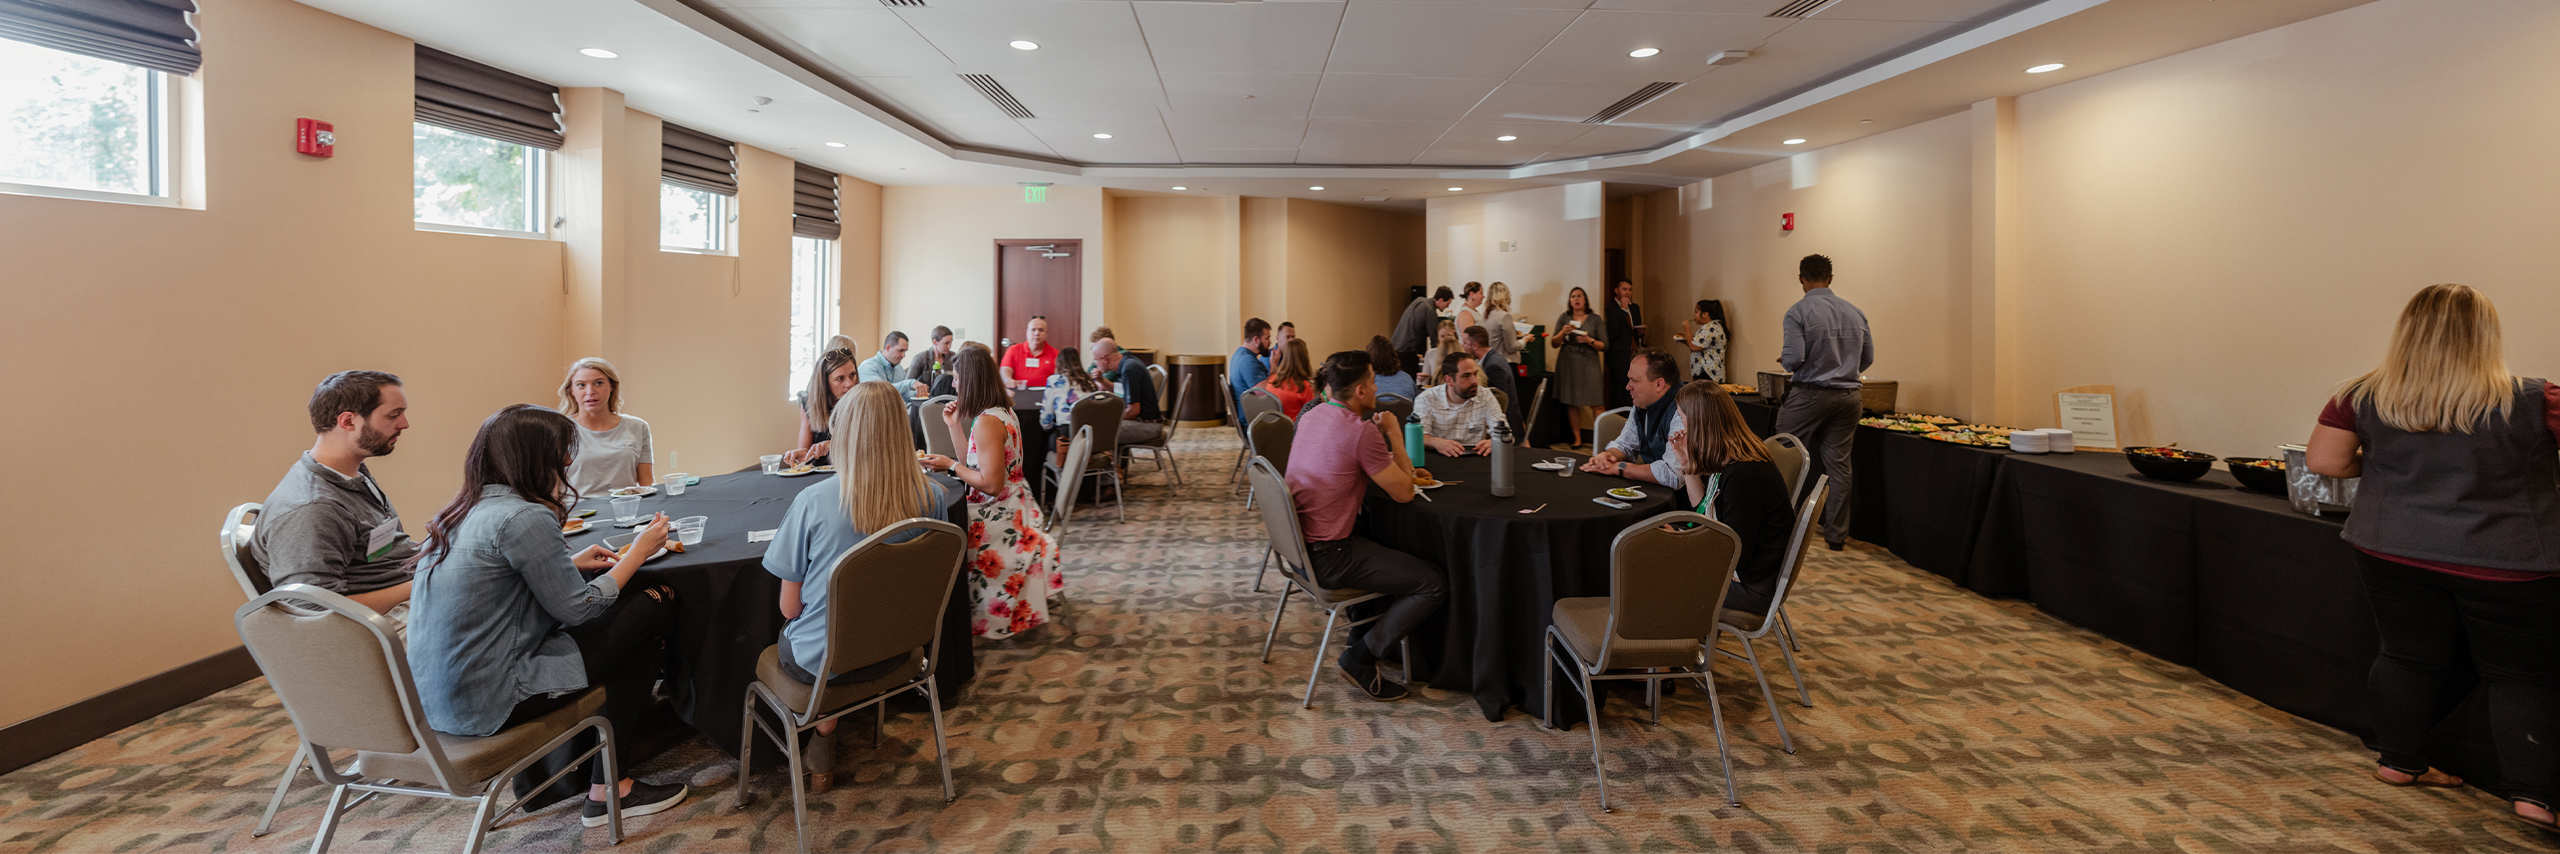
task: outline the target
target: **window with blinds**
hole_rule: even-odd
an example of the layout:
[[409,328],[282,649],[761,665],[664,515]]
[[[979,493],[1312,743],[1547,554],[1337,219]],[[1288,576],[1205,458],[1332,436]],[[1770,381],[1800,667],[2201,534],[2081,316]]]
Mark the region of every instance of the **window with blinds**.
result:
[[838,210],[838,176],[833,171],[795,162],[793,231],[796,236],[832,240],[840,237],[841,227]]
[[191,75],[202,65],[191,0],[0,0],[0,191],[97,200],[157,204],[176,203],[169,77]]
[[564,140],[560,98],[556,86],[418,44],[415,49],[415,95],[413,141],[415,221],[431,229],[517,236],[547,234],[548,152],[560,150]]

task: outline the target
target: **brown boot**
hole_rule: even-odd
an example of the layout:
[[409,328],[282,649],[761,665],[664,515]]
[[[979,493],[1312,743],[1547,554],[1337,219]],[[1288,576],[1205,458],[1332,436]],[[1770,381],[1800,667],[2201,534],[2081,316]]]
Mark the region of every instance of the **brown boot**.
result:
[[803,767],[809,772],[808,791],[810,795],[820,795],[831,791],[836,757],[834,734],[813,734],[803,756]]

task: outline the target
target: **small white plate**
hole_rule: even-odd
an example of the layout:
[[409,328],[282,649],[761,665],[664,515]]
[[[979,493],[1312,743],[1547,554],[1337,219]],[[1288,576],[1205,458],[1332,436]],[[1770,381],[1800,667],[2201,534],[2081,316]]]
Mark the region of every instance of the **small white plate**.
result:
[[645,486],[627,487],[610,491],[607,497],[614,498],[645,497],[655,496],[659,491],[656,486]]
[[582,518],[577,520],[574,527],[564,527],[562,532],[564,536],[584,533],[593,529],[593,525],[587,520]]
[[1444,481],[1436,481],[1428,485],[1424,485],[1418,483],[1414,485],[1417,490],[1429,490],[1436,489],[1449,485]]
[[1611,496],[1625,500],[1637,500],[1647,497],[1640,489],[1622,487],[1612,489],[1608,491]]
[[1531,468],[1543,471],[1560,471],[1568,467],[1551,462],[1537,462],[1531,464]]
[[[810,467],[806,468],[787,468],[777,472],[776,476],[787,477],[793,477],[806,476],[819,473],[823,470],[817,467]],[[822,469],[830,471],[832,469]]]

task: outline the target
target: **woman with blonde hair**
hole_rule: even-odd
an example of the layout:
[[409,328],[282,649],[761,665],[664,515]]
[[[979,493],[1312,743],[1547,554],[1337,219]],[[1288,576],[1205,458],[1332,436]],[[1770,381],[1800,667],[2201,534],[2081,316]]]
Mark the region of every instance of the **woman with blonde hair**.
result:
[[[787,675],[814,686],[824,657],[832,577],[838,558],[873,533],[914,517],[936,518],[945,501],[944,486],[918,466],[905,404],[892,384],[875,381],[858,384],[837,403],[829,421],[835,477],[804,487],[793,500],[762,560],[764,568],[783,582],[778,606],[787,621],[778,640],[780,662]],[[811,791],[821,794],[832,787],[834,720],[821,724],[807,754]],[[825,675],[830,685],[854,684],[883,677],[906,659],[904,654]],[[912,533],[889,542],[913,539]]]
[[559,389],[559,412],[570,416],[578,428],[576,451],[567,473],[568,486],[581,496],[601,495],[614,489],[652,484],[654,455],[649,425],[640,418],[620,413],[622,394],[619,373],[609,361],[595,356],[573,361]]
[[794,449],[785,453],[785,464],[795,465],[807,461],[828,459],[831,450],[829,424],[834,405],[859,382],[859,360],[850,346],[831,348],[823,352],[813,366],[807,386],[799,397],[801,413],[798,436]]
[[1479,325],[1485,326],[1490,334],[1494,351],[1500,352],[1508,363],[1519,364],[1519,343],[1512,313],[1512,293],[1505,283],[1497,281],[1487,286],[1485,302],[1486,310]]
[[2401,312],[2381,366],[2340,386],[2318,418],[2306,459],[2313,473],[2360,478],[2356,507],[2342,535],[2354,548],[2382,641],[2368,681],[2380,758],[2373,777],[2392,786],[2459,787],[2463,780],[2431,766],[2426,746],[2451,670],[2466,647],[2482,683],[2501,782],[2519,820],[2553,831],[2554,770],[2560,770],[2560,740],[2549,728],[2560,709],[2560,552],[2560,393],[2545,379],[2514,376],[2505,365],[2498,315],[2488,298],[2461,284],[2436,284],[2419,291]]
[[1282,414],[1294,421],[1300,412],[1315,399],[1312,364],[1307,346],[1302,339],[1293,338],[1275,349],[1273,373],[1259,386],[1280,401]]

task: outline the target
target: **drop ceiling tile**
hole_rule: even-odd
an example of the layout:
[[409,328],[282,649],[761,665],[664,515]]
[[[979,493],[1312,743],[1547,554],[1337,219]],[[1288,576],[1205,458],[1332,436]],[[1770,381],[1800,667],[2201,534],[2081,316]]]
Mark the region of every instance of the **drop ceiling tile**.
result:
[[1166,73],[1322,72],[1346,4],[1335,2],[1182,3],[1143,2],[1133,4],[1155,66]]
[[1161,76],[1165,97],[1173,115],[1188,118],[1234,117],[1238,118],[1305,117],[1310,113],[1323,75],[1314,73],[1238,73],[1168,73]]
[[1646,84],[1638,82],[1582,81],[1543,81],[1515,79],[1505,83],[1475,107],[1466,117],[1471,121],[1579,122],[1625,98]]
[[938,131],[948,140],[964,146],[1022,153],[1043,157],[1056,157],[1058,153],[1014,119],[1008,117],[992,120],[977,120],[934,123],[932,129]]
[[1155,124],[1159,115],[1168,108],[1157,75],[1150,73],[1080,76],[1029,74],[997,75],[996,79],[1038,118],[1144,119],[1147,124]]
[[[1634,83],[1689,80],[1715,67],[1708,64],[1709,57],[1724,49],[1752,49],[1795,22],[1758,15],[1659,12],[1595,11],[1583,14],[1514,75],[1514,79],[1565,80],[1599,80]],[[1647,46],[1663,52],[1648,58],[1629,57],[1628,52]]]
[[1309,122],[1306,136],[1300,145],[1296,162],[1304,164],[1368,164],[1391,165],[1407,163],[1437,140],[1450,126],[1447,122],[1391,121],[1334,121],[1318,120]]
[[[958,72],[1029,75],[1155,73],[1146,43],[1129,4],[1112,2],[1026,2],[1022,0],[988,0],[984,2],[898,8],[896,14],[954,62]],[[1012,40],[1027,40],[1041,45],[1038,50],[1022,51],[1008,46]]]
[[[1181,161],[1175,147],[1161,124],[1153,121],[1142,123],[1069,118],[1020,120],[1020,124],[1064,158],[1081,163],[1100,164],[1167,164]],[[1109,132],[1114,138],[1108,140],[1094,139],[1092,133]]]
[[1422,152],[1411,160],[1410,165],[1428,167],[1509,167],[1525,165],[1537,159],[1540,153],[1527,151],[1500,151],[1477,148],[1436,146]]
[[1584,134],[1566,143],[1553,147],[1540,157],[1544,160],[1576,158],[1649,150],[1695,133],[1688,130],[1616,125],[1596,125]]
[[1294,163],[1298,152],[1296,148],[1267,149],[1195,149],[1186,147],[1181,150],[1185,163],[1280,165]]
[[1419,77],[1399,74],[1334,73],[1323,74],[1323,83],[1316,96],[1312,117],[1381,120],[1456,120],[1464,117],[1475,105],[1502,83],[1500,79]]
[[856,81],[858,85],[889,102],[886,106],[920,119],[935,123],[972,120],[998,120],[1011,121],[1010,117],[975,89],[956,75],[926,77],[868,77]]
[[1864,20],[1980,23],[1995,19],[2008,10],[2034,4],[2017,0],[1841,0],[1817,14],[1815,19],[1834,20]]
[[1166,120],[1172,134],[1187,160],[1195,149],[1281,149],[1294,150],[1305,136],[1307,122],[1302,119],[1189,119],[1176,118]]
[[823,64],[827,69],[848,77],[893,76],[920,76],[952,73],[951,61],[898,17],[895,11],[875,4],[868,8],[743,8],[731,10],[744,24],[784,42],[802,56]]
[[1398,3],[1357,3],[1350,6],[1326,68],[1330,72],[1405,74],[1447,77],[1507,78],[1579,14],[1570,10],[1474,8],[1460,6]]
[[[1576,139],[1599,126],[1570,122],[1527,122],[1523,121],[1477,122],[1454,123],[1434,147],[1451,149],[1474,148],[1500,152],[1525,151],[1533,155]],[[1505,135],[1516,136],[1515,140],[1505,142],[1498,138]]]
[[1915,46],[1962,25],[1931,23],[1834,20],[1807,20],[1777,34],[1741,63],[1719,68],[1621,117],[1619,122],[1664,125],[1704,124],[1720,121],[1744,109],[1807,87],[1809,81],[1823,79]]

